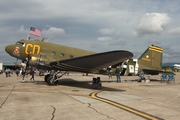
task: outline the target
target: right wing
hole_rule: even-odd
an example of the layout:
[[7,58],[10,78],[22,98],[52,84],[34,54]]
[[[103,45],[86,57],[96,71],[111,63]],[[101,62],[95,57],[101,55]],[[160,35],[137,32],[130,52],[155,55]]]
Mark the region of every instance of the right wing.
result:
[[101,53],[93,54],[85,56],[69,59],[65,60],[61,60],[53,62],[50,63],[50,65],[53,69],[65,71],[72,71],[92,73],[92,72],[95,73],[102,69],[107,67],[124,61],[125,60],[129,59],[133,57],[133,54],[131,52],[122,50],[117,50],[119,51],[113,51]]

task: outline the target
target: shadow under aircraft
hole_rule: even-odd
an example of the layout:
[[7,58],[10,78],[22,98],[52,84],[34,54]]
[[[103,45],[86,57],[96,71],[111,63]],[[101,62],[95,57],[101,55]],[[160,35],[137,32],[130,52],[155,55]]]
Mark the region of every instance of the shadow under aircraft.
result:
[[[74,87],[74,90],[77,90],[79,88],[92,89],[92,82],[90,81],[77,81],[73,79],[69,78],[62,78],[64,79],[59,80],[57,84],[58,85],[65,86]],[[100,88],[99,89],[99,90],[108,91],[120,92],[124,92],[127,91],[119,88],[118,90],[118,88],[114,88],[103,86]],[[35,83],[39,85],[43,85],[46,83],[42,81],[38,81],[38,82]],[[102,84],[107,82],[109,83],[113,82],[112,80],[110,81],[101,81]]]

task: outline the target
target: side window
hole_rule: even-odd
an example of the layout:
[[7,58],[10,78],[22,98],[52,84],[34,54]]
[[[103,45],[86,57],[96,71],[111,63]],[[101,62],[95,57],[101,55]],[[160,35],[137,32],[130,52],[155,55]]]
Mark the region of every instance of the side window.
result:
[[69,58],[73,58],[73,55],[70,55]]
[[52,50],[52,55],[55,55],[57,53],[53,51]]
[[63,53],[61,53],[60,56],[62,56],[62,57],[66,55]]

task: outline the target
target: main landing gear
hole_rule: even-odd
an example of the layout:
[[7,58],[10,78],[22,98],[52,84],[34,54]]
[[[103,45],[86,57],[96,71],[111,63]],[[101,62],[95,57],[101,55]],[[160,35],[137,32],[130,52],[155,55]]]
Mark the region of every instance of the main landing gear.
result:
[[[44,81],[48,83],[47,84],[51,86],[56,85],[58,84],[58,80],[65,74],[68,72],[66,71],[62,73],[63,72],[58,71],[56,72],[52,70],[50,73],[50,74],[45,75],[44,80],[46,80]],[[61,73],[61,75],[58,76],[58,74],[60,74]]]

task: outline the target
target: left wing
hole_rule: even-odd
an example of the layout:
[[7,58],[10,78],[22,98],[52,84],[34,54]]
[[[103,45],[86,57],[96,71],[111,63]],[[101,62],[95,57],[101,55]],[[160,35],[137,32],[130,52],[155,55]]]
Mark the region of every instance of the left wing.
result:
[[53,62],[50,63],[50,65],[53,69],[65,71],[75,71],[80,72],[95,73],[99,71],[101,69],[109,66],[112,65],[122,62],[125,60],[129,59],[133,57],[133,54],[131,52],[122,50],[118,50],[120,51],[113,51],[101,53],[94,54],[80,57],[64,60],[57,61]]

